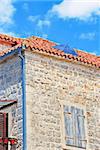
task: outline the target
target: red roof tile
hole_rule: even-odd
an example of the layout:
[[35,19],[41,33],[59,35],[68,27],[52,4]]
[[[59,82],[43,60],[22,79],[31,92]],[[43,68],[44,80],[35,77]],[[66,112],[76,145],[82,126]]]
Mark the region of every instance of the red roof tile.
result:
[[21,38],[17,38],[10,36],[2,34],[0,34],[0,40],[9,42],[10,43],[17,44],[23,41],[22,40]]
[[6,54],[10,51],[12,51],[19,47],[23,46],[22,45],[26,47],[26,51],[28,49],[33,50],[37,50],[45,53],[49,53],[48,54],[62,57],[66,59],[71,59],[69,60],[81,62],[86,64],[90,64],[100,68],[100,56],[96,56],[83,51],[82,51],[75,49],[75,50],[78,54],[78,56],[76,57],[70,54],[67,54],[60,50],[53,48],[51,47],[56,45],[57,44],[48,40],[43,39],[38,37],[33,36],[29,38],[24,39],[11,37],[11,36],[0,34],[0,40],[2,40],[6,41],[10,43],[12,43],[13,47],[2,51],[1,53],[0,51],[0,56],[2,56]]

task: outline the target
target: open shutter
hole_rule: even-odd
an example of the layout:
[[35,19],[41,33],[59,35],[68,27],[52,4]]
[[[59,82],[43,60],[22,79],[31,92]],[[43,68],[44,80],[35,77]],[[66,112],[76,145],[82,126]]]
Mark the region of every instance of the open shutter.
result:
[[5,138],[6,136],[6,113],[0,113],[0,137],[1,137]]
[[[2,139],[6,138],[6,113],[0,113],[0,139]],[[7,146],[5,145],[3,145],[2,141],[0,144],[0,150],[6,150],[7,148]]]
[[72,107],[66,106],[64,106],[64,113],[65,127],[65,137],[66,145],[74,145],[74,138],[73,125],[73,111]]
[[2,113],[0,113],[0,138],[3,137],[3,133],[4,125],[4,114]]

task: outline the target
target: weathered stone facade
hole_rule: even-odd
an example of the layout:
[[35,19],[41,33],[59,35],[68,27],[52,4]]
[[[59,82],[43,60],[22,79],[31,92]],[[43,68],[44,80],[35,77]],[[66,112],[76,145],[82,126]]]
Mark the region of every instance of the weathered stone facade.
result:
[[[27,130],[27,150],[63,150],[63,146],[62,133],[63,129],[62,120],[61,104],[65,103],[69,103],[77,105],[85,106],[86,110],[87,118],[86,116],[87,124],[86,126],[87,130],[87,150],[99,150],[100,148],[100,111],[100,70],[80,64],[69,62],[64,60],[53,57],[45,56],[41,54],[26,52],[25,56],[26,58],[26,96]],[[78,148],[74,149],[78,150]]]
[[[42,54],[36,53],[32,53],[29,51],[25,52],[25,59],[26,65],[25,63],[26,88],[26,126],[27,150],[65,150],[64,146],[63,135],[63,126],[64,128],[63,121],[62,110],[61,108],[64,103],[68,104],[69,103],[77,106],[86,107],[86,119],[87,123],[86,125],[87,131],[86,129],[87,135],[87,150],[99,150],[100,146],[100,121],[99,123],[100,117],[100,100],[99,102],[100,94],[100,71],[95,67],[91,67],[73,62],[68,61],[62,58],[62,59],[53,56],[49,56]],[[22,128],[23,115],[22,112],[22,100],[23,102],[22,95],[22,73],[21,58],[17,55],[0,62],[0,100],[17,100],[17,105],[14,105],[1,110],[2,112],[7,111],[5,112],[10,113],[10,117],[9,136],[16,137],[18,138],[17,150],[22,150],[23,145],[22,142],[23,133]],[[70,150],[82,150],[77,148],[73,149]],[[66,150],[69,150],[67,147]]]
[[9,132],[9,136],[12,137],[16,137],[18,139],[18,143],[17,148],[18,150],[22,150],[22,82],[21,59],[17,56],[12,57],[14,58],[7,59],[7,60],[0,63],[0,100],[17,100],[17,106],[15,105],[12,107],[11,108],[9,107],[5,108],[8,109],[5,111],[5,109],[1,110],[1,112],[4,112],[8,113],[10,119],[9,120],[10,127]]
[[6,45],[0,44],[0,51],[4,50],[11,47],[9,44],[8,46]]

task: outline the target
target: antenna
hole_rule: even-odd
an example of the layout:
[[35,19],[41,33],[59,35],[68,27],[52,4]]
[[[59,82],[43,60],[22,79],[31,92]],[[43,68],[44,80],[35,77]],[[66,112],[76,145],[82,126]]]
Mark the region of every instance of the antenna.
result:
[[73,48],[71,48],[67,43],[66,45],[62,44],[61,45],[57,45],[52,47],[63,51],[66,53],[71,54],[75,56],[79,56],[78,55]]

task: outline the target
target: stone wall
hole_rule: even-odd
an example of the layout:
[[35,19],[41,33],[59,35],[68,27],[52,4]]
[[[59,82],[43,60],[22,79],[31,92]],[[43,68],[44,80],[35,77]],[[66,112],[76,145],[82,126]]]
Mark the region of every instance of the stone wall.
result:
[[12,46],[7,45],[9,46],[1,44],[0,45],[0,51],[10,48]]
[[99,150],[100,146],[100,121],[99,123],[100,115],[99,117],[100,111],[100,71],[94,68],[80,65],[51,57],[46,57],[42,55],[29,52],[26,53],[26,81],[27,115],[27,144],[28,150],[63,150],[62,141],[62,125],[61,104],[63,101],[67,103],[73,103],[71,104],[86,106],[87,134],[88,146],[87,150]]
[[17,137],[18,139],[18,143],[17,148],[18,150],[22,150],[22,89],[21,72],[21,60],[18,56],[14,56],[13,58],[8,59],[0,64],[0,100],[17,100],[17,108],[15,107],[12,108],[10,114],[10,116],[11,120],[9,120],[10,124],[9,135],[12,136]]

